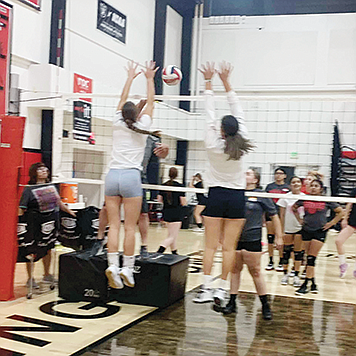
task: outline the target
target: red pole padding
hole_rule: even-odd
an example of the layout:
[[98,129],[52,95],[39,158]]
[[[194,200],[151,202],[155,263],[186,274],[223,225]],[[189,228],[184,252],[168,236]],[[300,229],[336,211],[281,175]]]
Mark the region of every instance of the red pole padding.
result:
[[0,115],[0,175],[1,179],[0,184],[0,259],[1,263],[0,274],[0,301],[11,300],[14,296],[14,275],[18,249],[17,242],[18,199],[18,189],[19,171],[21,164],[22,151],[25,122],[25,117],[19,117]]

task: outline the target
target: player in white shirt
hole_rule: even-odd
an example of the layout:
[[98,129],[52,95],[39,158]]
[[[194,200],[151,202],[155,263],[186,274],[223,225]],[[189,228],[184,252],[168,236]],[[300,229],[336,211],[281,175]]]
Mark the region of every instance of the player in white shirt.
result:
[[[147,103],[141,117],[135,104],[127,100],[133,80],[140,74],[133,62],[129,62],[127,70],[128,75],[113,122],[113,139],[112,158],[110,164],[110,169],[105,180],[105,199],[109,222],[108,245],[108,267],[106,271],[110,287],[117,289],[123,288],[123,284],[133,288],[134,284],[133,270],[134,265],[135,229],[140,213],[142,201],[141,170],[147,138],[149,134],[158,134],[148,131],[151,127],[155,93],[154,84],[154,77],[157,70],[155,62],[150,61],[142,71],[147,79]],[[121,204],[124,204],[125,222],[125,233],[123,263],[123,267],[119,269],[119,261],[118,246],[121,221],[120,214]]]
[[[301,233],[302,227],[296,218],[293,212],[292,207],[298,199],[279,199],[277,204],[280,208],[280,216],[283,230],[285,235],[284,234],[283,264],[284,275],[281,281],[281,285],[287,285],[289,281],[288,268],[289,261],[292,251],[294,251],[294,271],[293,286],[297,288],[300,287],[301,283],[299,275],[301,263],[303,259],[302,243],[302,237]],[[302,181],[298,176],[292,176],[290,183],[291,192],[287,193],[286,196],[302,194],[302,196],[306,194],[301,193]],[[298,210],[300,216],[302,217],[303,213],[303,209],[301,206]]]
[[[226,291],[229,287],[228,275],[232,270],[235,262],[236,246],[245,221],[245,199],[244,195],[245,185],[245,177],[242,160],[242,156],[252,150],[253,146],[248,138],[244,120],[244,114],[238,99],[229,82],[229,77],[233,69],[231,64],[223,62],[218,73],[226,91],[231,114],[219,119],[215,117],[214,96],[212,89],[212,79],[216,71],[213,63],[208,63],[200,70],[204,76],[206,90],[205,94],[206,122],[206,129],[205,144],[207,152],[208,162],[206,177],[206,184],[209,188],[209,192],[206,210],[204,214],[205,232],[205,246],[203,262],[204,279],[202,287],[194,301],[200,303],[214,301],[216,308],[224,307],[226,303]],[[213,292],[211,288],[212,280],[211,272],[214,256],[220,240],[223,250],[222,272],[218,288]]]

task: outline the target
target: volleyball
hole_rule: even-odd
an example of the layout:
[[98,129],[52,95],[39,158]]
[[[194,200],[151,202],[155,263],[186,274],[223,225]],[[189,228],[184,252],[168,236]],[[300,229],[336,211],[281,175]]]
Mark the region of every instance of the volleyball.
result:
[[178,85],[177,84],[181,81],[183,76],[181,71],[177,66],[173,65],[169,65],[163,69],[162,76],[164,83],[170,86]]

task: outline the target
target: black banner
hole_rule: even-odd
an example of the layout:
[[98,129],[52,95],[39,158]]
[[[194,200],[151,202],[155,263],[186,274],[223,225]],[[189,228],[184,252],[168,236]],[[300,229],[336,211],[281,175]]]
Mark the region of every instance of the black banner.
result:
[[85,141],[89,141],[91,134],[91,116],[92,118],[91,109],[91,104],[86,102],[80,101],[74,101],[73,114],[74,121],[73,122],[73,138],[77,140]]
[[98,29],[120,41],[123,43],[126,43],[126,30],[127,20],[126,16],[102,0],[98,0],[97,26],[97,30]]

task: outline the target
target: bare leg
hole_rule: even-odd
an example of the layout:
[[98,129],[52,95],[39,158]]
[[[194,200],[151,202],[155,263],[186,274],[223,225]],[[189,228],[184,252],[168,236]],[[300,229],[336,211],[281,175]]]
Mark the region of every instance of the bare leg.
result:
[[345,250],[344,246],[343,246],[346,241],[356,230],[352,227],[348,225],[347,225],[337,236],[335,241],[338,253],[338,255],[343,255],[345,254]]
[[223,219],[221,218],[208,217],[204,217],[205,227],[205,245],[203,261],[203,271],[204,275],[210,275],[212,268],[214,256],[218,246],[219,239],[222,233],[223,223]]
[[224,219],[224,238],[222,246],[223,250],[223,255],[222,270],[221,279],[226,280],[229,274],[232,270],[235,263],[236,248],[238,240],[240,236],[243,227],[245,223],[245,219]]
[[[303,245],[302,236],[299,234],[294,234],[294,252],[296,253],[302,251],[302,243]],[[299,261],[295,260],[294,263],[294,268],[296,272],[299,272],[300,270],[301,262],[303,261]]]
[[148,214],[146,213],[141,213],[139,219],[138,224],[141,237],[141,245],[147,245],[148,237],[149,219]]
[[135,242],[135,231],[136,227],[139,217],[141,209],[142,201],[142,196],[137,197],[129,198],[123,198],[125,217],[124,226],[125,230],[124,249],[124,256],[134,256]]
[[261,275],[260,264],[262,252],[252,252],[244,250],[242,250],[243,262],[247,264],[251,276],[252,276],[258,295],[262,296],[267,294],[267,290],[265,281],[264,280],[262,273]]
[[232,272],[231,277],[230,294],[238,294],[240,283],[241,272],[243,268],[243,263],[242,252],[240,251],[236,251],[236,259],[234,267]]
[[44,276],[46,276],[50,275],[50,271],[51,259],[51,250],[49,250],[46,255],[42,259],[44,270]]
[[206,206],[198,205],[195,208],[194,213],[194,217],[197,224],[203,223],[203,220],[201,215],[202,211],[206,208],[204,207]]
[[[313,239],[310,243],[308,250],[308,256],[313,256],[317,257],[319,252],[323,246],[324,244],[323,242],[316,240]],[[313,278],[315,275],[315,267],[313,266],[308,266],[307,264],[306,277],[309,278]]]
[[118,253],[119,238],[120,226],[121,222],[120,213],[120,209],[122,201],[122,197],[118,196],[107,196],[105,198],[109,224],[108,241],[107,245],[109,253]]
[[[284,246],[288,246],[293,245],[294,237],[294,235],[290,234],[285,234],[283,237],[284,242]],[[283,266],[284,270],[288,270],[289,262],[290,261],[284,261],[286,262]]]
[[[266,222],[267,230],[267,234],[275,234],[274,227],[271,220]],[[268,243],[268,249],[269,257],[273,257],[274,251],[274,244],[272,243]]]
[[98,240],[103,240],[104,238],[105,231],[106,227],[108,224],[108,216],[106,206],[103,206],[99,214],[99,223],[98,236]]

